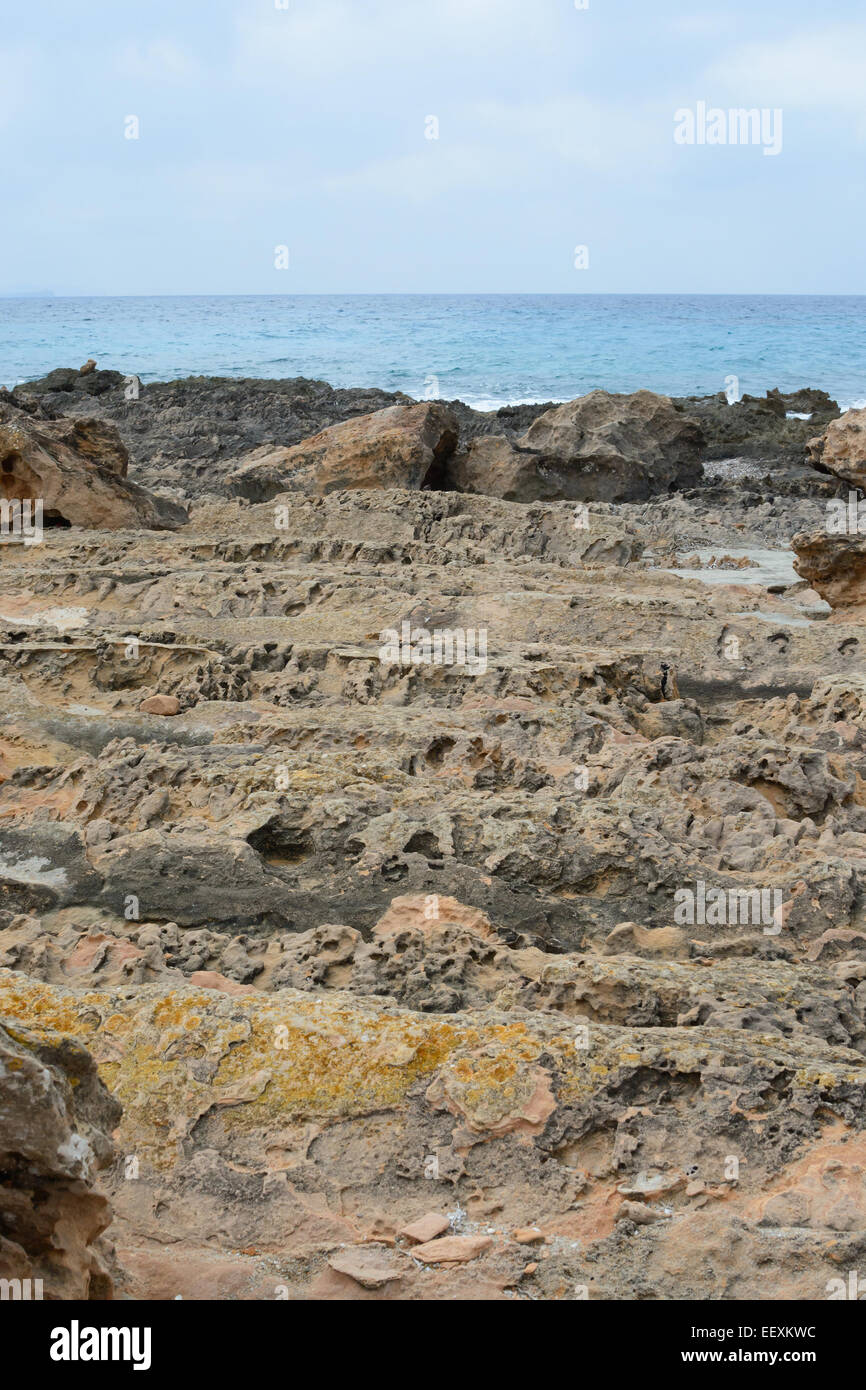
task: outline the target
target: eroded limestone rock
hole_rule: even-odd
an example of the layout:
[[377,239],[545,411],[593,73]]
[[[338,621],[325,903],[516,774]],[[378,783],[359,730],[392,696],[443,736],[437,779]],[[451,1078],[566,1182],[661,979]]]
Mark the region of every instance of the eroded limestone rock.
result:
[[54,418],[46,412],[24,410],[8,393],[0,399],[0,496],[7,501],[42,501],[45,523],[110,529],[175,528],[186,522],[186,512],[178,505],[153,495],[127,479],[128,454],[114,426],[92,419]]
[[60,1299],[111,1299],[117,1272],[111,1247],[102,1236],[113,1216],[108,1199],[96,1186],[99,1173],[115,1159],[110,1134],[122,1112],[97,1074],[91,1055],[81,1043],[64,1033],[55,1034],[38,1024],[31,1032],[26,1017],[0,1024],[0,1279],[17,1281],[10,1297]]

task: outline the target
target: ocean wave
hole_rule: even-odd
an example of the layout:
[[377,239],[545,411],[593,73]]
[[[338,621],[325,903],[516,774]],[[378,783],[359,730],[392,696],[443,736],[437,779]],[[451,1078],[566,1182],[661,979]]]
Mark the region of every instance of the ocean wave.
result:
[[543,396],[528,398],[497,398],[465,394],[458,397],[464,404],[479,412],[494,412],[504,408],[524,405],[557,404],[564,403],[572,397]]

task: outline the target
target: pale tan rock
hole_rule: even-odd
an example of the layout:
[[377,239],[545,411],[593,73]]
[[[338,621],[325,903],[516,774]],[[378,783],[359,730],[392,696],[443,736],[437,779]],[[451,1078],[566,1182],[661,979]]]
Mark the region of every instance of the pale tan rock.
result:
[[822,435],[811,440],[807,446],[809,457],[813,465],[840,478],[855,488],[866,489],[866,409],[847,410],[837,419],[831,421]]
[[651,1225],[666,1219],[665,1213],[657,1209],[638,1202],[624,1201],[617,1214],[617,1221],[630,1221],[637,1225]]
[[450,1226],[449,1218],[440,1214],[430,1213],[403,1227],[398,1233],[415,1244],[423,1244],[432,1241],[443,1234]]
[[450,468],[450,476],[453,482],[462,492],[483,494],[516,502],[529,502],[543,498],[563,496],[563,482],[557,477],[551,477],[539,471],[539,458],[534,452],[519,448],[511,439],[500,435],[484,435],[471,441],[467,449],[456,457]]
[[511,1133],[530,1136],[540,1134],[557,1107],[551,1089],[549,1075],[541,1068],[522,1062],[508,1065],[509,1081],[507,1087],[500,1084],[502,1053],[494,1043],[482,1049],[476,1049],[442,1066],[435,1080],[427,1089],[426,1099],[436,1109],[445,1109],[464,1119],[470,1133],[498,1137]]
[[649,1174],[642,1172],[627,1182],[618,1185],[617,1190],[622,1196],[643,1198],[659,1196],[678,1191],[686,1185],[686,1176],[681,1172]]
[[765,1227],[797,1227],[846,1233],[863,1231],[866,1220],[866,1138],[861,1135],[847,1142],[840,1142],[842,1135],[828,1134],[827,1142],[816,1147],[777,1178],[770,1193],[761,1195],[750,1205],[750,1214]]
[[431,933],[450,925],[456,925],[485,939],[495,939],[496,934],[487,916],[481,911],[461,903],[452,897],[441,895],[405,895],[394,897],[387,911],[374,926],[375,935],[382,937],[392,937],[403,931],[419,931]]
[[492,1238],[485,1236],[451,1236],[437,1239],[415,1247],[412,1251],[412,1257],[421,1260],[425,1263],[468,1262],[478,1258],[493,1246]]
[[[858,1138],[863,1126],[866,978],[862,909],[866,792],[866,691],[853,625],[786,621],[817,602],[805,587],[770,596],[762,586],[712,588],[634,562],[645,539],[657,564],[662,540],[743,525],[743,546],[788,546],[787,518],[815,507],[784,475],[774,507],[743,507],[737,486],[634,508],[509,503],[465,494],[365,489],[289,500],[287,530],[276,532],[272,505],[205,504],[178,535],[51,533],[41,553],[3,553],[0,1015],[84,1041],[124,1108],[116,1163],[104,1171],[135,1297],[276,1297],[366,1300],[513,1298],[528,1257],[539,1268],[525,1295],[568,1300],[582,1278],[600,1298],[820,1299],[840,1269],[856,1268]],[[683,956],[657,950],[671,926],[674,888],[700,880],[784,888],[781,937],[740,925],[683,927]],[[476,678],[456,669],[383,670],[378,632],[403,620],[452,627],[489,623],[490,670]],[[482,1259],[424,1265],[396,1232],[423,1214],[461,1210],[453,1229],[502,1234]],[[326,1264],[336,1249],[399,1240],[409,1271],[372,1289]],[[671,1215],[623,1240],[618,1186]],[[794,1165],[820,1149],[832,1127],[848,1154],[845,1180],[823,1161],[808,1182]],[[136,712],[150,692],[173,692],[186,715],[171,727]],[[704,1191],[648,1192],[641,1174],[695,1174]],[[81,602],[79,623],[59,636],[46,613]],[[510,1233],[537,1225],[549,1243],[520,1247]],[[742,668],[724,656],[726,630],[740,634]],[[663,663],[677,672],[683,699],[662,688]],[[611,929],[628,918],[649,935],[613,938]],[[166,394],[155,384],[140,409],[162,411]],[[248,413],[238,426],[262,438],[262,421]],[[125,920],[128,893],[137,897],[142,922]],[[116,387],[77,408],[104,409]],[[127,622],[142,646],[125,654]],[[215,485],[216,459],[195,484]]]
[[821,530],[812,532],[799,532],[792,538],[791,545],[796,553],[795,569],[845,621],[862,622],[866,611],[866,536],[833,534]]
[[810,945],[805,954],[806,959],[810,961],[830,960],[841,955],[849,954],[866,949],[866,931],[848,928],[830,928],[814,941]]
[[180,703],[176,696],[157,694],[142,701],[139,707],[142,712],[162,716],[170,717],[178,714],[180,710]]
[[687,959],[689,955],[689,946],[687,934],[674,926],[649,929],[635,923],[619,923],[604,941],[604,952],[609,955],[619,955],[629,952],[643,956],[670,959]]
[[262,448],[248,457],[228,480],[235,494],[261,502],[297,486],[321,496],[340,489],[421,488],[427,482],[439,482],[447,460],[457,444],[458,424],[448,408],[438,402],[394,406],[337,424],[292,447],[277,450]]
[[[606,1285],[628,1291],[643,1277],[667,1296],[681,1292],[684,1280],[719,1297],[734,1289],[759,1296],[769,1267],[777,1287],[804,1295],[834,1275],[838,1236],[858,1229],[857,1190],[866,1166],[857,1126],[862,1057],[799,1032],[793,1037],[728,1027],[595,1027],[588,1056],[574,1049],[567,1020],[550,1010],[424,1015],[338,990],[281,990],[234,996],[176,981],[136,986],[53,985],[0,969],[0,1012],[17,1032],[23,1020],[36,1020],[41,1034],[59,1029],[86,1042],[125,1106],[116,1141],[124,1158],[111,1175],[119,1245],[155,1259],[135,1264],[135,1296],[202,1296],[207,1270],[173,1271],[166,1262],[166,1235],[180,1257],[213,1260],[212,1286],[230,1297],[275,1297],[281,1262],[292,1261],[291,1297],[410,1298],[497,1297],[519,1280],[528,1251],[507,1238],[474,1262],[457,1259],[450,1235],[404,1251],[405,1265],[388,1257],[387,1230],[373,1231],[387,1197],[394,1224],[410,1221],[433,1194],[459,1200],[513,1232],[533,1222],[554,1240],[535,1256],[550,1283],[540,1294],[554,1299],[565,1275],[559,1239],[596,1247]],[[633,1249],[605,1243],[617,1224],[618,1186],[632,1184],[649,1197],[642,1158],[694,1163],[696,1146],[708,1132],[722,1137],[701,1159],[701,1172],[722,1181],[724,1153],[749,1145],[740,1183],[688,1198],[675,1189],[666,1195],[674,1220],[657,1219]],[[489,1128],[470,1131],[467,1117],[493,1122],[520,1102],[542,1055],[561,1101],[560,1118],[547,1132],[510,1130],[488,1144]],[[778,1163],[778,1146],[763,1109],[746,1110],[751,1096],[784,1077],[783,1105],[794,1117],[812,1176]],[[619,975],[610,959],[598,959],[600,996],[670,975],[674,988],[687,967],[626,957]],[[793,1271],[764,1229],[795,1208],[808,1214],[815,1248]],[[419,1080],[446,1072],[466,1115],[436,1116],[437,1142],[429,1146],[430,1115]],[[839,1124],[835,1151],[821,1145],[827,1111],[809,1128],[800,1118],[817,1089],[849,1122]],[[768,998],[780,986],[798,991],[804,980],[782,962],[769,961],[761,978]],[[357,1252],[367,1231],[376,1235],[377,1258],[352,1256],[343,1273],[323,1265],[341,1247]],[[417,1050],[412,1069],[388,1067],[383,1055],[401,1037]],[[611,1113],[611,1077],[633,1104],[615,1102],[616,1134],[603,1128]],[[644,1200],[622,1208],[622,1218],[637,1222],[653,1211]],[[660,1133],[658,1094],[677,1094]],[[702,1200],[724,1209],[689,1227]],[[724,992],[734,988],[742,961],[728,968]],[[712,982],[714,967],[694,966],[703,981]],[[131,1158],[141,1164],[137,1177],[124,1171]],[[820,965],[808,965],[810,980],[822,978]],[[240,1258],[255,1262],[246,1281]],[[434,1259],[414,1259],[417,1249],[432,1251]],[[140,931],[152,943],[157,923]]]
[[175,529],[188,520],[184,508],[152,494],[127,479],[128,453],[115,427],[97,420],[65,417],[52,418],[24,413],[8,402],[0,401],[0,500],[43,501],[43,523],[62,522],[86,528],[122,529],[131,528]]
[[65,969],[70,975],[81,974],[92,974],[105,969],[120,972],[125,964],[141,960],[145,953],[131,942],[92,929],[66,956]]
[[244,985],[228,978],[215,971],[206,970],[194,972],[188,977],[190,984],[201,988],[213,990],[236,997],[244,995],[254,991],[253,987]]
[[123,1292],[127,1297],[148,1301],[213,1301],[254,1297],[275,1297],[274,1288],[282,1281],[271,1275],[271,1287],[249,1292],[255,1276],[253,1260],[236,1255],[225,1257],[213,1251],[199,1251],[178,1247],[163,1249],[119,1246],[117,1254],[125,1275]]
[[384,1245],[363,1245],[334,1252],[328,1256],[327,1264],[336,1272],[345,1275],[367,1289],[377,1290],[392,1282],[399,1280],[411,1271],[411,1266],[405,1256]]
[[701,477],[700,448],[702,437],[699,425],[674,407],[670,399],[647,391],[618,395],[598,390],[542,413],[519,439],[486,435],[475,439],[455,459],[450,471],[453,482],[462,490],[526,502],[558,498],[587,501],[626,501],[646,498],[673,485],[695,484]]

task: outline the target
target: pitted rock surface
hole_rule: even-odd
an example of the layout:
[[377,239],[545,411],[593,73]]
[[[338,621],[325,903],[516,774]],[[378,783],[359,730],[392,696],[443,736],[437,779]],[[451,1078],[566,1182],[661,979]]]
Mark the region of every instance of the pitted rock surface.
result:
[[[51,1098],[38,1131],[13,1107],[2,1140],[16,1228],[0,1226],[0,1249],[20,1277],[42,1277],[62,1297],[375,1299],[825,1299],[829,1282],[861,1264],[866,1213],[866,714],[861,539],[826,532],[826,500],[847,495],[847,480],[812,468],[805,445],[836,413],[819,392],[722,406],[641,402],[659,452],[643,454],[616,415],[606,478],[625,478],[627,502],[585,492],[611,402],[519,408],[495,416],[315,383],[177,383],[145,386],[136,402],[108,372],[53,374],[1,406],[55,445],[129,450],[131,479],[190,518],[175,529],[151,529],[151,520],[50,526],[41,546],[3,545],[0,562],[0,1037],[14,1066],[0,1073],[0,1093],[44,1073]],[[53,1219],[75,1234],[61,1249],[29,1208],[21,1165],[38,1146]],[[712,471],[730,431],[746,431],[767,473],[743,479]],[[230,496],[229,480],[263,449],[268,501]],[[520,499],[458,488],[473,456],[473,489],[513,467]],[[361,455],[377,410],[408,430]],[[86,1174],[56,1157],[73,1132],[94,1156]],[[337,426],[333,476],[301,476],[333,445]],[[585,450],[577,437],[587,408],[595,421]],[[549,479],[562,463],[574,491]]]

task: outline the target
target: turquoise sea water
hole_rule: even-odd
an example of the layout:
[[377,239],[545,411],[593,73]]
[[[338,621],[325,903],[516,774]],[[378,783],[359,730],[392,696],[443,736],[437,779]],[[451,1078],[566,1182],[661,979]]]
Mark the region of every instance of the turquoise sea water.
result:
[[509,402],[570,399],[597,387],[620,392],[647,388],[673,395],[713,393],[735,376],[741,392],[760,393],[769,388],[823,387],[844,405],[866,404],[866,296],[484,295],[291,296],[257,296],[86,298],[24,298],[0,300],[0,382],[9,386],[59,366],[79,366],[88,358],[151,382],[195,374],[266,377],[312,376],[339,386],[375,386],[419,397],[457,398],[488,410]]

